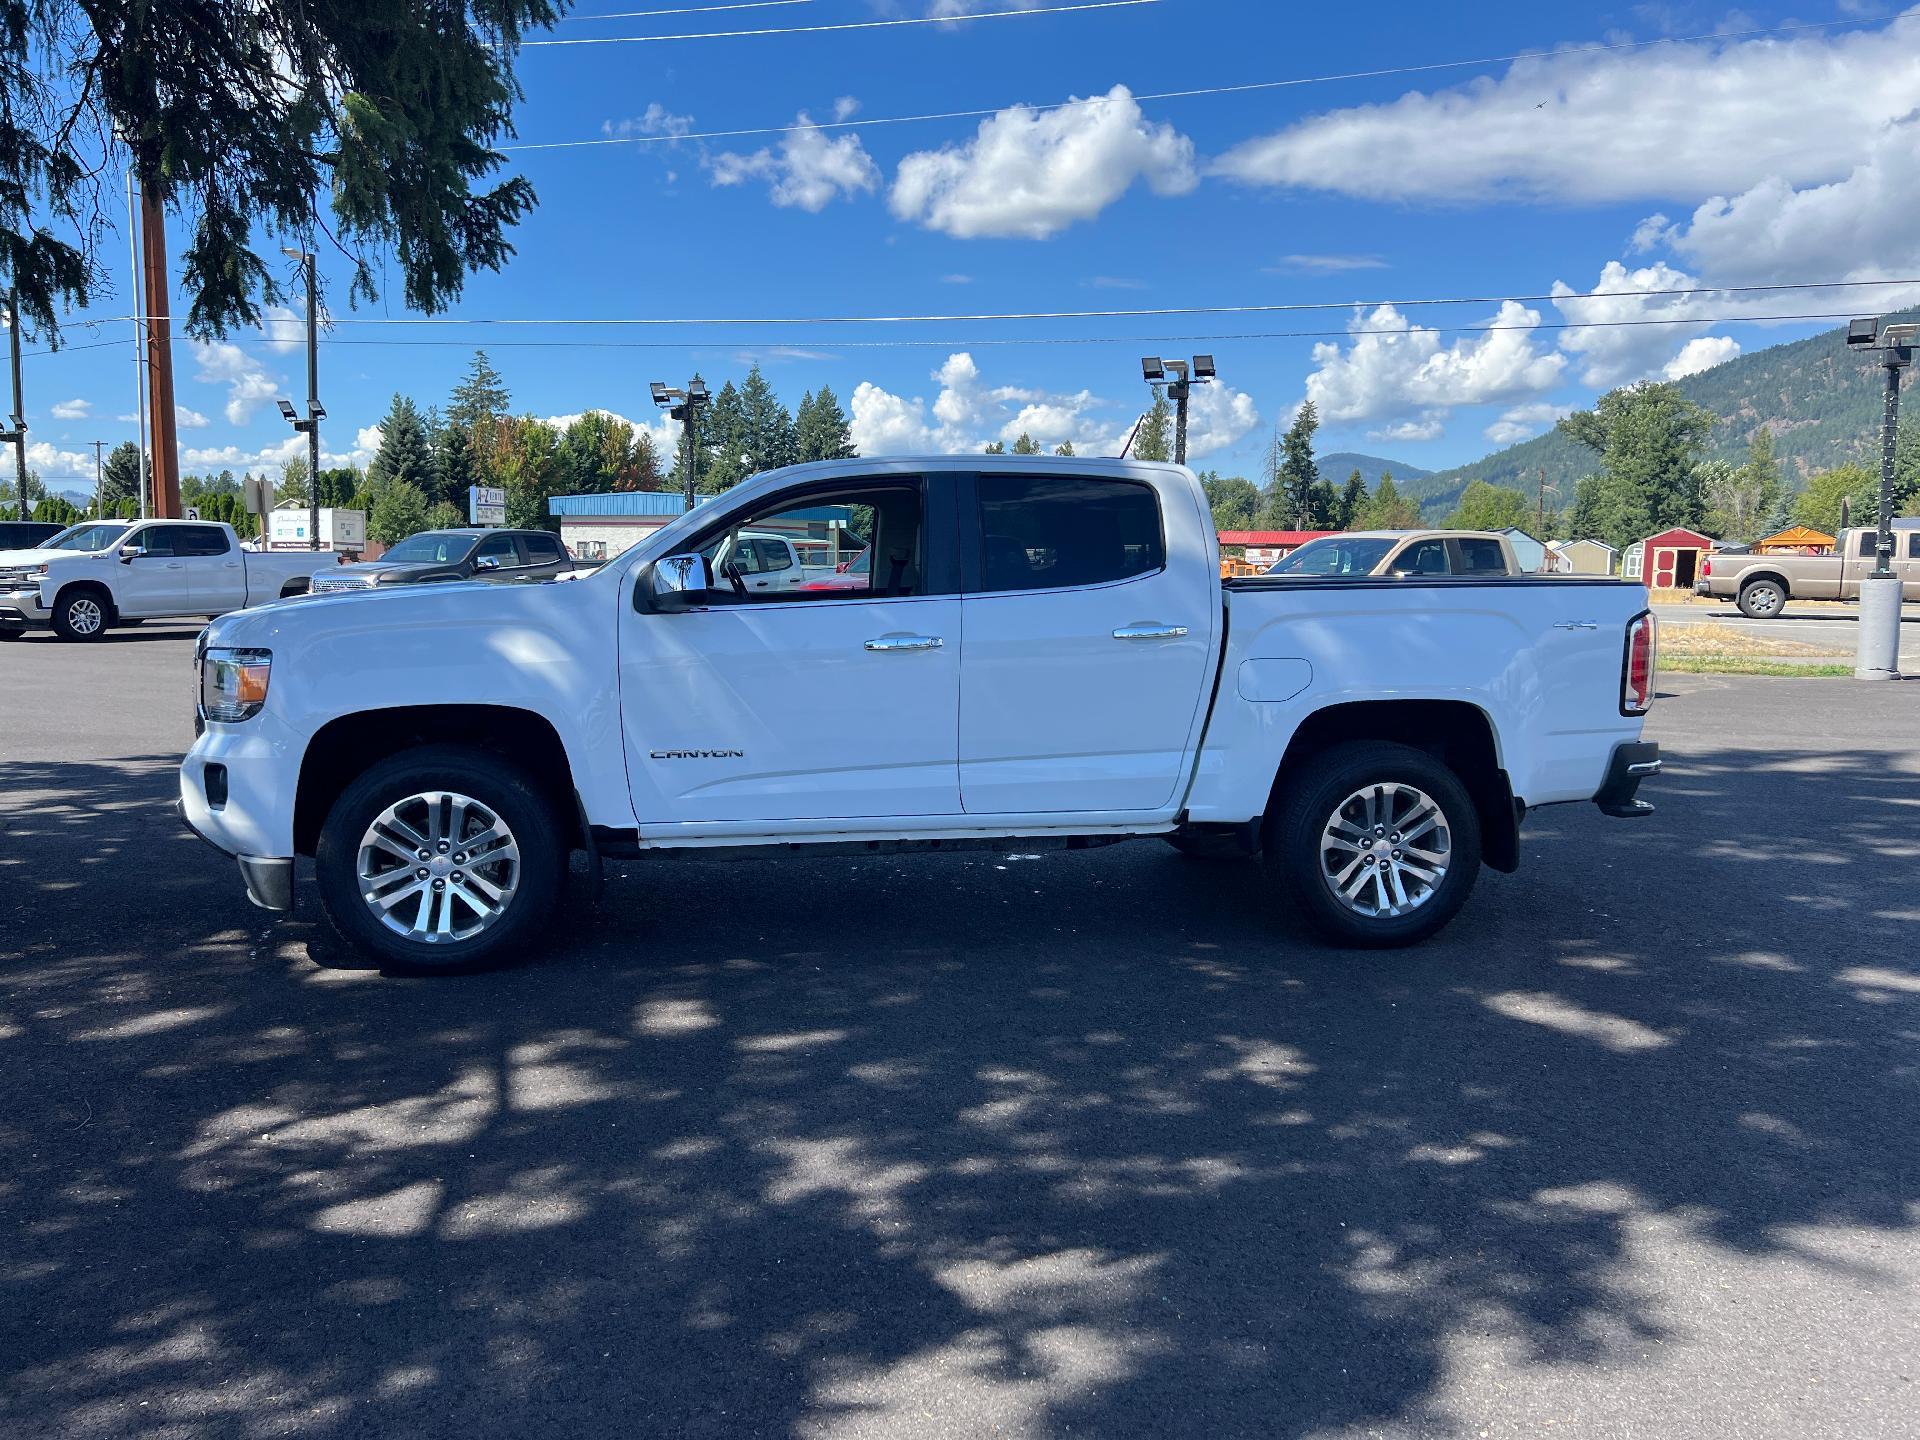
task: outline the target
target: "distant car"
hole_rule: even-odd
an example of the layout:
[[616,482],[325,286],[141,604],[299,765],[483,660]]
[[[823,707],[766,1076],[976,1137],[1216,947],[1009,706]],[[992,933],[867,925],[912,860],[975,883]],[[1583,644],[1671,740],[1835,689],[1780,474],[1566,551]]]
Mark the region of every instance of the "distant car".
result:
[[547,531],[470,528],[421,532],[398,543],[377,560],[330,568],[314,576],[311,593],[320,594],[402,585],[476,579],[491,581],[539,580],[563,576],[575,568],[557,537]]
[[[1721,551],[1703,558],[1693,589],[1696,595],[1733,600],[1743,614],[1758,620],[1778,617],[1789,599],[1859,600],[1861,580],[1877,569],[1877,527],[1855,527],[1840,532],[1833,555],[1807,555]],[[1904,518],[1892,521],[1894,542],[1893,573],[1902,580],[1905,600],[1920,600],[1920,520]]]
[[48,540],[62,533],[64,527],[56,524],[22,521],[0,521],[0,551],[38,548]]
[[865,591],[871,588],[872,551],[869,547],[849,561],[842,562],[830,573],[816,575],[796,588],[805,591]]
[[1307,542],[1268,569],[1268,575],[1416,578],[1517,575],[1523,573],[1506,537],[1494,533],[1458,531],[1373,531],[1340,533]]

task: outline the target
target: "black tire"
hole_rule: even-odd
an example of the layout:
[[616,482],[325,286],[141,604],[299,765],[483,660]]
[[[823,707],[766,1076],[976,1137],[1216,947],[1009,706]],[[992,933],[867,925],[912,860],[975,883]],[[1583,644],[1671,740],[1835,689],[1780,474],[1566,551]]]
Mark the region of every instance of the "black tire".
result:
[[0,627],[0,641],[16,640],[25,634],[24,628],[14,627]]
[[60,639],[67,641],[94,642],[101,640],[114,620],[110,596],[104,591],[89,585],[75,585],[61,591],[56,598],[52,616],[53,628]]
[[1244,861],[1252,858],[1251,852],[1233,836],[1210,834],[1171,834],[1163,837],[1170,846],[1188,859],[1213,862],[1228,861]]
[[[323,823],[316,851],[316,880],[322,904],[333,927],[347,944],[381,960],[386,968],[405,973],[441,973],[466,970],[523,956],[538,943],[563,886],[569,850],[551,801],[525,772],[497,754],[450,745],[418,747],[379,762],[346,787]],[[376,917],[360,893],[359,846],[370,825],[388,808],[411,795],[445,790],[469,797],[504,821],[519,849],[518,884],[500,917],[467,939],[430,943],[403,936]]]
[[[1310,757],[1295,776],[1283,781],[1265,827],[1264,861],[1289,905],[1316,934],[1333,943],[1352,948],[1395,948],[1419,943],[1441,930],[1465,903],[1479,874],[1482,853],[1480,823],[1471,797],[1454,771],[1428,752],[1397,743],[1366,741],[1341,745]],[[1411,787],[1437,803],[1451,843],[1444,875],[1419,904],[1401,914],[1363,914],[1337,897],[1322,867],[1322,835],[1345,801],[1375,786]],[[1392,831],[1384,829],[1378,840],[1387,845]]]
[[1783,612],[1789,597],[1784,587],[1774,580],[1752,580],[1742,587],[1737,598],[1737,607],[1744,615],[1754,619],[1775,619]]

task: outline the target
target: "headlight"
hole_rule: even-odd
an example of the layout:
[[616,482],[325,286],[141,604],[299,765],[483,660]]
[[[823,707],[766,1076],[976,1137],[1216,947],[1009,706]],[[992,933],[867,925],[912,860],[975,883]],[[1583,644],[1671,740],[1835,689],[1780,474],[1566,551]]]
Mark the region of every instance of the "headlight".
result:
[[206,651],[201,666],[200,706],[203,717],[210,721],[233,723],[247,720],[259,712],[267,697],[270,678],[271,653],[257,649],[212,648]]

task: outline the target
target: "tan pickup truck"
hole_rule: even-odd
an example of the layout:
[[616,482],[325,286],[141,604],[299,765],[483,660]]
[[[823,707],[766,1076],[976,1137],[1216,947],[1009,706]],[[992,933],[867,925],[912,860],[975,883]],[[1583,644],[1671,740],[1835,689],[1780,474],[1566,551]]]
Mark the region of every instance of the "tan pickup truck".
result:
[[[1861,579],[1871,574],[1876,566],[1877,529],[1867,527],[1843,530],[1838,539],[1837,554],[1818,556],[1778,553],[1716,554],[1704,557],[1694,587],[1696,595],[1732,599],[1744,615],[1758,619],[1777,617],[1791,599],[1858,600]],[[1894,521],[1894,571],[1903,580],[1903,599],[1920,601],[1920,520],[1907,519]]]
[[1266,573],[1272,575],[1414,577],[1516,575],[1523,572],[1506,537],[1489,532],[1408,530],[1346,531],[1307,542],[1276,563]]

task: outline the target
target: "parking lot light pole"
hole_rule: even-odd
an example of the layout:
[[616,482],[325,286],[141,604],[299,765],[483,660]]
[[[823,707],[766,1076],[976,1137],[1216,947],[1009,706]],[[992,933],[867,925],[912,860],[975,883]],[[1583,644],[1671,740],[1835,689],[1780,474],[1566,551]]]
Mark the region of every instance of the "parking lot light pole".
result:
[[650,393],[655,404],[667,410],[668,417],[682,422],[685,453],[683,472],[685,502],[689,514],[695,505],[698,451],[697,432],[699,411],[709,399],[709,392],[703,380],[696,375],[684,389],[671,388],[658,381],[650,383]]
[[1912,363],[1915,344],[1920,341],[1920,323],[1883,326],[1880,320],[1871,317],[1850,322],[1847,338],[1848,347],[1873,354],[1884,373],[1884,396],[1875,570],[1861,581],[1859,633],[1855,676],[1864,679],[1898,679],[1903,582],[1894,573],[1893,499],[1901,371]]
[[1210,355],[1195,355],[1191,361],[1171,360],[1162,362],[1159,357],[1147,357],[1142,360],[1143,376],[1150,387],[1165,383],[1167,396],[1176,404],[1174,463],[1184,465],[1186,460],[1190,394],[1192,385],[1211,383],[1217,375],[1214,357]]
[[307,416],[303,422],[286,401],[279,402],[282,413],[292,423],[295,431],[307,433],[309,444],[309,527],[310,549],[320,549],[320,499],[318,489],[320,458],[319,421],[326,416],[318,398],[317,381],[317,308],[316,257],[313,253],[282,246],[282,254],[303,263],[306,298],[306,338],[308,385]]

